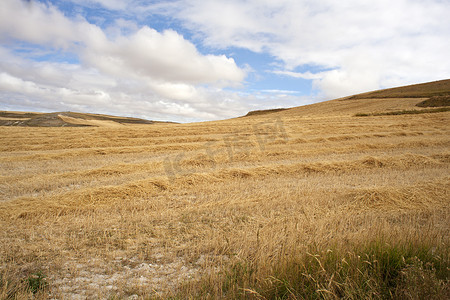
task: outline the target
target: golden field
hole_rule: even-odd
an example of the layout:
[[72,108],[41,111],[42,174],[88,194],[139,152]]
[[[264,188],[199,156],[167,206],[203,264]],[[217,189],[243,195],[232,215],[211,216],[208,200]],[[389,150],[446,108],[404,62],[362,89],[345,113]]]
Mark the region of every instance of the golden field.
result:
[[[358,117],[354,114],[416,109],[415,105],[427,98],[385,98],[341,99],[271,113],[205,123],[103,126],[97,127],[0,127],[0,299],[143,299],[154,298],[237,299],[386,299],[443,299],[450,296],[449,278],[450,198],[450,112]],[[35,289],[29,287],[34,283],[42,283]]]

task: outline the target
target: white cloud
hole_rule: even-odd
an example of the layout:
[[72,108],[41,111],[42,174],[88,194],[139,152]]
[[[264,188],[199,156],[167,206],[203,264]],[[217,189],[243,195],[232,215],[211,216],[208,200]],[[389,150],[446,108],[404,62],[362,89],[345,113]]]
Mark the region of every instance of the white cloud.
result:
[[77,0],[78,3],[83,3],[83,2],[88,5],[91,4],[98,4],[106,8],[114,10],[121,10],[127,8],[128,5],[130,1],[122,0]]
[[309,79],[307,80],[316,79],[321,79],[324,74],[324,72],[313,73],[309,71],[305,72],[297,72],[282,70],[277,70],[273,71],[274,74],[283,75],[296,78]]
[[144,27],[129,37],[120,36],[116,41],[105,41],[101,43],[97,42],[93,47],[87,48],[82,58],[90,64],[107,73],[117,76],[127,75],[139,78],[148,77],[146,78],[162,81],[200,84],[205,83],[223,83],[227,85],[241,82],[245,76],[244,71],[237,67],[233,59],[224,56],[206,55],[201,55],[193,44],[174,31],[168,30],[161,33],[148,27]]
[[[53,6],[36,1],[0,0],[0,105],[60,110],[80,110],[132,115],[155,119],[186,121],[227,118],[243,114],[250,110],[304,104],[306,100],[275,86],[259,91],[229,91],[227,87],[240,88],[249,72],[255,79],[259,76],[251,66],[239,67],[232,58],[221,55],[207,55],[200,52],[194,42],[202,43],[203,49],[214,49],[214,53],[234,51],[230,47],[244,48],[274,56],[271,73],[312,81],[319,94],[316,99],[332,98],[384,87],[435,80],[450,77],[450,61],[447,57],[450,52],[450,19],[446,16],[450,10],[450,2],[435,0],[382,0],[376,1],[336,0],[175,0],[171,1],[119,0],[70,0],[76,8],[69,17]],[[168,30],[160,32],[139,23],[154,17],[154,14],[164,14],[166,20],[172,20],[178,28],[189,28],[190,41],[184,38],[180,31]],[[89,21],[82,16],[89,8],[99,8],[110,16],[92,16]],[[58,62],[58,55],[73,57],[64,63]],[[95,17],[105,18],[96,25],[92,23]],[[51,62],[39,57],[56,56]]]
[[[118,79],[100,72],[93,68],[63,63],[55,63],[35,62],[17,57],[0,47],[0,56],[6,60],[0,60],[0,105],[7,107],[19,107],[23,109],[43,111],[67,110],[106,113],[118,115],[129,115],[152,119],[176,121],[194,121],[232,117],[247,112],[248,106],[239,103],[239,99],[232,93],[227,93],[215,88],[197,87],[191,85],[178,83],[159,83],[149,82],[132,79]],[[233,108],[228,108],[225,104],[233,97]]]
[[[212,92],[228,86],[239,86],[246,76],[246,72],[238,67],[233,59],[222,55],[203,55],[197,50],[195,45],[173,30],[159,32],[146,26],[137,29],[131,21],[121,20],[115,23],[117,30],[111,27],[104,30],[79,16],[74,19],[69,18],[53,6],[33,1],[28,3],[20,0],[1,0],[0,5],[0,40],[5,46],[0,48],[0,64],[1,68],[0,85],[3,94],[0,103],[10,106],[14,102],[19,106],[31,106],[38,108],[54,107],[64,109],[79,109],[109,113],[138,115],[154,119],[158,117],[175,120],[199,120],[199,118],[214,119],[231,115],[207,107],[213,104],[218,107],[223,100]],[[55,55],[60,51],[72,53],[81,63],[60,63],[45,61],[35,61],[15,50],[16,42],[36,45]],[[97,2],[111,9],[123,9],[125,1],[84,1]]]
[[[338,1],[332,0],[273,0],[223,1],[179,0],[177,10],[171,12],[193,31],[199,33],[207,46],[223,49],[229,47],[241,47],[260,52],[267,52],[284,62],[284,70],[276,70],[281,74],[313,80],[314,84],[327,97],[336,97],[387,86],[448,78],[450,74],[450,61],[447,56],[450,51],[450,19],[448,15],[450,8],[450,2],[435,0],[399,0],[395,1],[387,0],[371,1],[349,0]],[[295,72],[297,67],[312,67],[320,71],[316,72]]]
[[149,81],[126,77],[120,78],[101,72],[94,68],[87,66],[65,63],[38,62],[20,57],[0,46],[0,105],[4,108],[44,111],[81,111],[135,116],[150,119],[187,122],[192,121],[222,119],[242,115],[257,105],[258,100],[250,98],[246,101],[234,92],[227,92],[217,87],[210,87],[202,85],[197,86],[181,83]]

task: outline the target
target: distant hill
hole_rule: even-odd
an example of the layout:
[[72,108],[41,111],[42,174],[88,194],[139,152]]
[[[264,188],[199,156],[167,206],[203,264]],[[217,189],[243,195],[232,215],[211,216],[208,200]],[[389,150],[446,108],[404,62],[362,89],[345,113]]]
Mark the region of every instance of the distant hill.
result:
[[374,91],[313,104],[285,109],[273,109],[250,112],[244,117],[262,117],[267,115],[276,116],[315,117],[319,116],[342,115],[369,114],[391,112],[406,110],[420,110],[429,107],[439,107],[448,106],[450,91],[450,79],[431,82]]
[[0,111],[0,126],[17,126],[40,127],[80,127],[93,126],[102,127],[106,126],[110,127],[115,126],[121,126],[133,124],[149,124],[162,123],[164,122],[151,121],[143,119],[127,117],[121,117],[99,114],[94,114],[71,112],[36,113],[30,112],[20,112]]

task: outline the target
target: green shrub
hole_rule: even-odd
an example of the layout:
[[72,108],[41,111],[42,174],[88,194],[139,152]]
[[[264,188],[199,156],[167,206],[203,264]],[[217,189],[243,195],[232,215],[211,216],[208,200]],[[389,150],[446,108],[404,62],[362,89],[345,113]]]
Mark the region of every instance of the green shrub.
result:
[[26,279],[28,289],[34,294],[38,293],[40,291],[44,290],[48,287],[48,283],[46,281],[46,276],[40,271],[37,272],[32,274]]

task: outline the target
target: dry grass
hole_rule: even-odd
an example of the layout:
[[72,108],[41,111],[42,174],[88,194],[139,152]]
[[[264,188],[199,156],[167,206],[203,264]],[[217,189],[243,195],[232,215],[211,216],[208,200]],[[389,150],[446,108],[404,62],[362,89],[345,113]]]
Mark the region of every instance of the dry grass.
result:
[[[29,128],[1,127],[0,135],[0,299],[52,298],[180,298],[278,299],[393,298],[403,299],[448,298],[450,156],[449,113],[384,116],[373,118],[354,118],[364,105],[355,100],[327,102],[336,107],[323,112],[324,104],[293,109],[266,115],[217,122],[142,126],[63,128]],[[413,106],[422,99],[393,101],[369,99],[368,109],[385,111]],[[33,295],[29,280],[37,280],[39,272],[44,275],[46,284]]]

